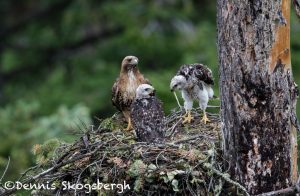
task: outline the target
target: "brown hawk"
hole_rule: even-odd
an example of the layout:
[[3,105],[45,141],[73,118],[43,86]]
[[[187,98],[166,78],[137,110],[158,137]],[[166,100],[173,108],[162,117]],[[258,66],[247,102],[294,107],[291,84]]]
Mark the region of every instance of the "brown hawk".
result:
[[117,109],[122,112],[125,118],[128,123],[128,125],[126,129],[124,129],[128,131],[132,129],[131,121],[130,116],[130,107],[136,95],[136,91],[137,87],[141,84],[150,84],[148,80],[141,74],[137,66],[138,64],[138,58],[134,56],[126,56],[122,61],[120,74],[116,81],[115,82],[112,88],[112,102],[114,106],[116,106]]

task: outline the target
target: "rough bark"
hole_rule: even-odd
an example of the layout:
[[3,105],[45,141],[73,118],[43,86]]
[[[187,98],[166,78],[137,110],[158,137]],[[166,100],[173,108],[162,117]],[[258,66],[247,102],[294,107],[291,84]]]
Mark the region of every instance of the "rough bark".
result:
[[230,170],[232,176],[246,187],[250,194],[257,194],[282,189],[294,184],[297,179],[297,152],[296,125],[297,121],[295,111],[298,92],[292,76],[290,58],[290,0],[218,0],[218,48],[220,68],[221,118],[224,143],[223,146]]

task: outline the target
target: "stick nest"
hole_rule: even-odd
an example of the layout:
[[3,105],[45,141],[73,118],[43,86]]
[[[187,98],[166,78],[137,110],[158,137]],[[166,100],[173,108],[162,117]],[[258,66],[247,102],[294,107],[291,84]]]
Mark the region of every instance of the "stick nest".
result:
[[67,190],[63,190],[62,182],[66,181],[72,184],[92,184],[98,182],[112,184],[124,184],[124,180],[131,188],[124,190],[122,194],[129,195],[167,195],[171,194],[188,195],[219,195],[224,189],[224,183],[228,182],[237,187],[243,189],[240,185],[229,178],[229,175],[224,172],[223,165],[224,161],[221,156],[220,145],[220,122],[219,115],[215,114],[207,114],[211,122],[204,124],[200,122],[202,112],[195,110],[192,113],[195,118],[192,124],[182,125],[182,111],[173,111],[170,115],[166,117],[166,142],[159,144],[149,144],[141,142],[136,142],[136,138],[132,132],[125,132],[120,128],[125,126],[117,115],[103,121],[98,128],[90,129],[83,134],[77,141],[71,144],[62,143],[57,140],[51,140],[42,145],[36,145],[33,151],[37,158],[38,165],[30,169],[24,173],[20,180],[24,182],[28,182],[41,183],[55,185],[55,190],[35,190],[31,194],[56,195],[115,195],[122,191],[114,186],[114,190],[93,190],[88,194],[88,189]]

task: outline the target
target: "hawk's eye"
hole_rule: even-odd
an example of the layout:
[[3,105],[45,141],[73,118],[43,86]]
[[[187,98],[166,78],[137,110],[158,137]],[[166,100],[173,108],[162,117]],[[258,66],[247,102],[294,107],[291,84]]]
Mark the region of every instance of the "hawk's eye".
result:
[[128,62],[131,62],[132,58],[130,58],[129,57]]
[[147,88],[144,90],[148,91],[151,89]]

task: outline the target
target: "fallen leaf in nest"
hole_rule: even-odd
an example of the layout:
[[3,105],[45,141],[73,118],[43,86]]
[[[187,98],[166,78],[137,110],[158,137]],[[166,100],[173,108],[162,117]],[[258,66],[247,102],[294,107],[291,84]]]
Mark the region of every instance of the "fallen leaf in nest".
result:
[[89,156],[87,157],[85,157],[75,162],[74,165],[78,168],[82,167],[86,165],[87,165],[88,161],[89,163],[90,157]]
[[128,160],[126,164],[127,166],[132,164],[132,161],[130,160]]
[[184,156],[182,157],[186,158],[191,161],[195,161],[200,159],[204,159],[205,157],[206,156],[199,151],[194,149],[192,149],[188,151],[186,150],[181,150],[178,152],[180,156]]
[[127,164],[125,164],[123,160],[118,157],[113,157],[111,158],[110,159],[111,163],[112,162],[120,168],[123,168],[127,166]]

